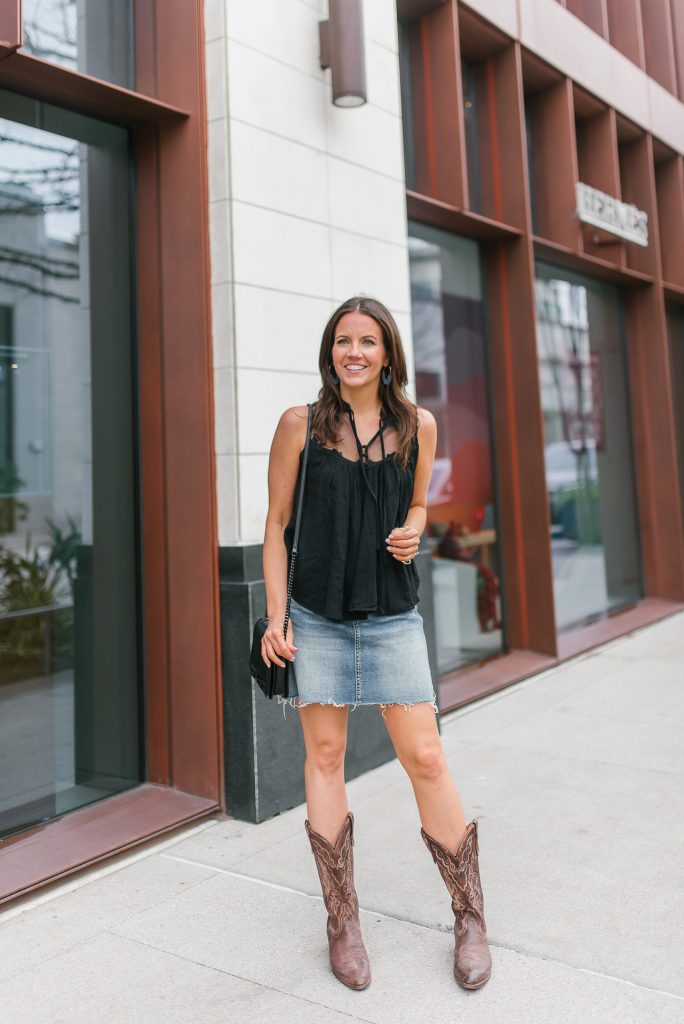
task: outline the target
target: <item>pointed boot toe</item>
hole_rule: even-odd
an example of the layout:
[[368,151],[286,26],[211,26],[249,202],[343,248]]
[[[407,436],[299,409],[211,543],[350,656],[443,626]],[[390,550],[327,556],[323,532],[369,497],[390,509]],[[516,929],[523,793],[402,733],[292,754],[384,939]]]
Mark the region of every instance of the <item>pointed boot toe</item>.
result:
[[307,820],[305,824],[321,883],[324,903],[328,912],[327,930],[330,966],[335,977],[348,987],[357,990],[367,988],[371,981],[370,965],[361,933],[358,902],[353,876],[353,815],[349,811],[337,839],[333,845],[321,835],[313,830]]
[[421,835],[437,866],[449,892],[455,917],[454,928],[455,939],[453,972],[456,980],[464,989],[476,989],[482,987],[488,980],[491,974],[492,964],[484,917],[484,904],[479,872],[477,823],[474,819],[468,825],[456,851],[452,851],[421,829]]

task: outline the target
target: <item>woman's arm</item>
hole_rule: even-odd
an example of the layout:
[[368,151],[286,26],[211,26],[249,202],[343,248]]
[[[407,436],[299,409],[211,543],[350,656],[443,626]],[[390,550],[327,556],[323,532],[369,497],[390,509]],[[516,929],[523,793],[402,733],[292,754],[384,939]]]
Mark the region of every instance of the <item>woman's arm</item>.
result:
[[404,560],[415,556],[419,548],[420,538],[425,528],[427,517],[427,495],[436,451],[437,427],[433,414],[428,410],[418,407],[419,426],[418,431],[419,450],[414,479],[414,488],[411,505],[403,525],[406,529],[394,529],[387,539],[389,552],[399,560]]
[[[280,417],[270,449],[268,473],[269,506],[266,521],[263,548],[263,566],[269,623],[269,627],[262,640],[262,655],[267,666],[272,659],[276,664],[283,665],[278,655],[293,661],[294,644],[285,642],[282,630],[286,607],[288,555],[284,539],[284,530],[292,515],[300,454],[306,440],[307,406],[289,407]],[[291,623],[288,628],[288,641],[292,636]]]

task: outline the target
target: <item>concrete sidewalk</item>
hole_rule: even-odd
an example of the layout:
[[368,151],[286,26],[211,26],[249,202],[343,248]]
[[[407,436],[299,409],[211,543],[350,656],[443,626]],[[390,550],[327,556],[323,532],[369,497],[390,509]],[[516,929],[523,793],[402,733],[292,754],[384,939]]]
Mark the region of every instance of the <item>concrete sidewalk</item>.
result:
[[5,1024],[187,1024],[297,1022],[304,1024],[341,1024],[349,1019],[380,1024],[470,1024],[590,1024],[682,1024],[684,1014],[684,620],[682,613],[444,718],[443,741],[467,816],[480,820],[480,863],[493,964],[492,978],[481,991],[465,992],[452,978],[453,916],[445,887],[421,839],[417,811],[409,782],[397,760],[370,772],[347,787],[356,825],[356,876],[364,935],[373,971],[372,985],[364,992],[351,992],[334,979],[328,968],[324,910],[312,855],[303,828],[305,805],[259,825],[214,819],[6,910],[0,919],[0,1020]]

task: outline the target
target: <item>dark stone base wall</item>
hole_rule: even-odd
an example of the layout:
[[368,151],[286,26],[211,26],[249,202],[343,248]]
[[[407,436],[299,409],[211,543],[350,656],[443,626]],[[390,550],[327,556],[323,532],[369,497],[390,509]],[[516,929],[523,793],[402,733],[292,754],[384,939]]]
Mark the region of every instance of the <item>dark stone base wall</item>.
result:
[[[305,749],[297,710],[266,698],[249,675],[249,656],[254,622],[265,612],[265,589],[262,571],[262,548],[262,544],[219,548],[219,560],[226,796],[228,814],[240,820],[260,822],[305,801],[303,769]],[[378,708],[357,706],[350,714],[345,779],[350,780],[396,756]],[[416,560],[421,582],[419,610],[423,616],[434,685],[437,693],[436,656],[430,558],[429,553],[420,552]]]

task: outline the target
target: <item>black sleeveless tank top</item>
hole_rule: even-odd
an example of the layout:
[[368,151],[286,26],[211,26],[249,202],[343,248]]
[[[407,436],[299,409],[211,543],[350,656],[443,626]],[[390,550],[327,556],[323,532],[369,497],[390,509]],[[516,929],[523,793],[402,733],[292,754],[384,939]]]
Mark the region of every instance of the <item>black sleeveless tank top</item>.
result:
[[[402,468],[396,461],[397,433],[391,411],[385,406],[381,414],[378,431],[365,446],[360,443],[351,406],[343,401],[343,417],[339,426],[340,440],[336,447],[325,446],[312,432],[310,440],[298,549],[292,593],[297,602],[312,611],[336,621],[366,618],[368,613],[391,614],[411,609],[418,601],[419,579],[415,563],[403,564],[388,552],[385,540],[393,528],[403,525],[412,500],[418,449],[418,435],[413,436],[408,465]],[[301,484],[302,449],[292,515],[283,533],[287,550],[291,554],[298,498]]]

